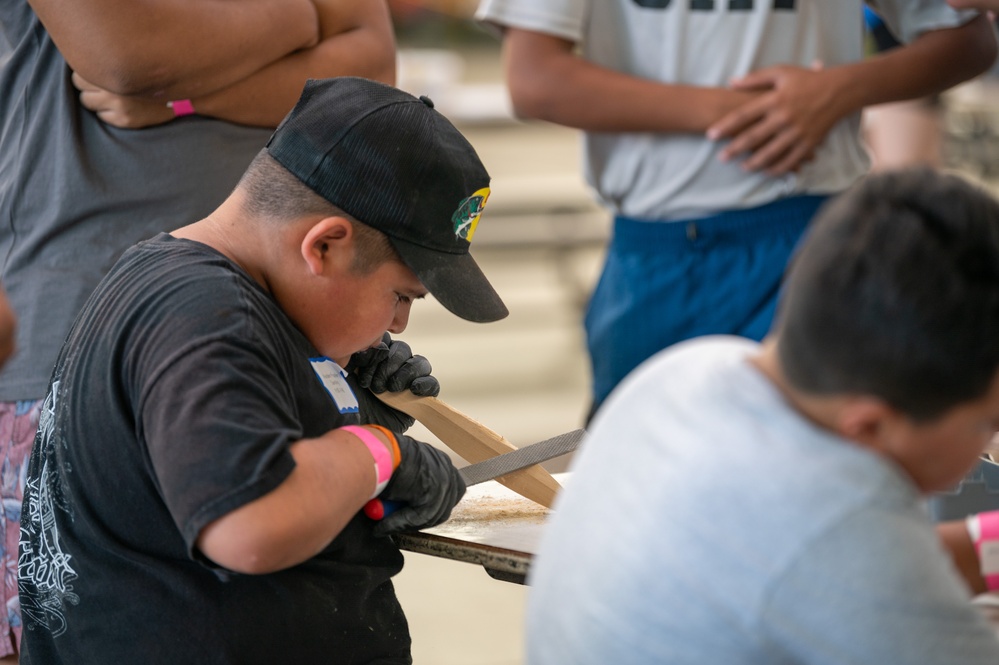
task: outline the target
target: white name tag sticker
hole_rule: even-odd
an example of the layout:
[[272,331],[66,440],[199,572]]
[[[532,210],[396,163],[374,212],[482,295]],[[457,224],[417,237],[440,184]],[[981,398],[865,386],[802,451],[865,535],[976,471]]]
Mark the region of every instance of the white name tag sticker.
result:
[[359,409],[356,396],[346,380],[346,372],[334,361],[326,357],[309,358],[313,369],[337,407],[341,414],[358,413]]

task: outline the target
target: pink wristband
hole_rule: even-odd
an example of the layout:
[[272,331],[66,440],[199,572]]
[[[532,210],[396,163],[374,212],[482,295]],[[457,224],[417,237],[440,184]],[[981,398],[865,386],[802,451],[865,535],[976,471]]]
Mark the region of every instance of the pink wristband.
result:
[[991,511],[970,516],[967,521],[968,528],[978,554],[980,570],[987,587],[991,591],[999,590],[999,511]]
[[363,427],[351,425],[338,428],[342,431],[346,431],[356,436],[366,445],[374,460],[376,483],[375,491],[370,498],[375,498],[382,492],[392,475],[394,468],[392,454],[375,434]]
[[167,101],[167,106],[172,109],[175,117],[178,117],[195,114],[195,110],[190,99],[185,99],[181,100]]

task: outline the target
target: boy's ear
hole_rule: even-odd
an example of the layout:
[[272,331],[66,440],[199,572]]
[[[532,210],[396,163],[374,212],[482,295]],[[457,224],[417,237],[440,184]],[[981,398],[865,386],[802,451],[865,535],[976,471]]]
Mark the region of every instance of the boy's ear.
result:
[[881,399],[870,396],[850,397],[841,407],[835,419],[835,428],[837,433],[866,447],[877,451],[888,452],[894,439],[895,430],[903,415]]
[[322,275],[331,268],[331,261],[343,259],[343,253],[350,248],[353,232],[353,226],[346,218],[335,216],[320,219],[307,229],[301,243],[300,250],[302,256],[313,275]]

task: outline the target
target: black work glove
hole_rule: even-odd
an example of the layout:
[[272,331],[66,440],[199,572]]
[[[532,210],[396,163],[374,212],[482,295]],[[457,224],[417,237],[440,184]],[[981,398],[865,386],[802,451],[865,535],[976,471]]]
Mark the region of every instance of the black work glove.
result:
[[396,434],[401,454],[401,463],[378,498],[402,504],[397,510],[377,523],[374,529],[375,535],[379,536],[431,527],[444,522],[450,515],[452,509],[464,495],[466,487],[459,473],[446,453],[432,446],[402,434]]
[[385,333],[381,345],[354,354],[347,365],[348,380],[358,400],[361,422],[367,424],[378,424],[396,432],[403,432],[413,425],[414,418],[383,403],[370,393],[395,392],[408,389],[418,396],[438,396],[441,384],[430,374],[432,370],[429,360],[422,356],[414,356],[409,345],[402,341],[392,340],[389,334]]

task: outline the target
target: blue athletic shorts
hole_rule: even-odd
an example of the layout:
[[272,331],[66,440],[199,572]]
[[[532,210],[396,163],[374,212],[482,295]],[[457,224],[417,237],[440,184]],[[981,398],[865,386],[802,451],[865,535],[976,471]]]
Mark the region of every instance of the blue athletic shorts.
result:
[[588,307],[585,326],[593,376],[593,411],[629,372],[658,351],[682,340],[709,334],[732,334],[759,340],[769,331],[785,266],[814,213],[828,196],[800,196],[787,198],[756,208],[724,212],[705,218],[664,222],[653,222],[616,217],[603,271]]

